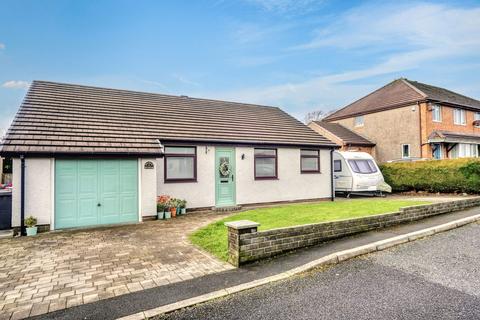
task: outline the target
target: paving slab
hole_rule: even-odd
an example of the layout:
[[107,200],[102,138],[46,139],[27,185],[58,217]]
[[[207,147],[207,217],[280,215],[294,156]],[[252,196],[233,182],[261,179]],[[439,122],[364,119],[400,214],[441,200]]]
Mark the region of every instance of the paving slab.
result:
[[166,221],[151,221],[138,224],[110,227],[45,233],[32,237],[0,239],[0,318],[23,318],[48,312],[60,312],[66,308],[90,303],[184,280],[233,269],[232,266],[205,253],[194,246],[186,239],[189,233],[202,226],[222,218],[228,215],[210,212],[197,212]]

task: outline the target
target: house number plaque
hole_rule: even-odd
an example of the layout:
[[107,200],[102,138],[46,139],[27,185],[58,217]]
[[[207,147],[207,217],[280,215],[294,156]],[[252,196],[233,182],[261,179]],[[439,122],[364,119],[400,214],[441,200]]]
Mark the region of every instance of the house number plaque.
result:
[[144,167],[144,169],[154,169],[154,163],[150,161],[146,161],[148,162],[145,162]]

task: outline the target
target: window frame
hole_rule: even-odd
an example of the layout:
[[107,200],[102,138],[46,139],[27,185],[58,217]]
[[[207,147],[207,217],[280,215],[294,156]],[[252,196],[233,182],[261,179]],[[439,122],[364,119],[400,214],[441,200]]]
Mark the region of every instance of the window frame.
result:
[[[480,112],[475,112],[474,115],[474,121],[480,121]],[[480,125],[474,125],[475,128],[480,128]]]
[[[442,106],[438,104],[433,104],[432,109],[432,121],[435,122],[442,122]],[[439,119],[435,119],[435,116],[437,110],[438,112]]]
[[[254,179],[257,180],[278,180],[278,149],[276,148],[254,148]],[[257,166],[256,167],[257,162],[257,158],[265,158],[269,159],[274,158],[275,160],[275,175],[273,176],[257,176],[257,170],[256,172]],[[255,151],[257,150],[274,150],[275,152],[275,156],[267,155],[257,155]]]
[[[454,125],[459,125],[466,126],[466,119],[467,115],[466,114],[466,110],[460,108],[456,108],[454,109],[453,110],[453,119]],[[456,113],[459,112],[460,112],[460,115],[464,114],[463,115],[463,116],[464,117],[460,116],[460,123],[457,123],[456,120]],[[463,123],[462,121],[462,117],[463,119]]]
[[[301,174],[310,174],[321,173],[320,166],[320,149],[300,149],[300,170]],[[312,158],[317,159],[317,170],[304,170],[302,167],[302,159],[305,158]],[[317,153],[317,155],[302,155],[302,151],[316,151]]]
[[[354,119],[354,127],[363,127],[364,125],[365,120],[363,115],[359,115],[361,116],[356,116]],[[358,124],[357,119],[361,119],[361,123],[359,123]]]
[[[334,160],[333,163],[333,171],[336,172],[341,172],[343,171],[342,162],[341,160]],[[335,167],[335,163],[339,163],[340,165],[340,166],[339,170],[336,170]]]
[[[165,150],[163,162],[164,162],[164,183],[180,183],[197,182],[197,146],[173,145],[169,145],[165,146]],[[167,178],[167,158],[193,158],[193,178]],[[167,148],[194,148],[194,154],[176,153],[166,153]]]
[[[402,147],[401,151],[402,159],[407,159],[411,157],[411,151],[410,144],[402,144],[402,146],[400,147]],[[407,146],[408,146],[408,156],[405,156],[404,153],[404,147]]]
[[[347,161],[352,171],[357,174],[374,174],[379,172],[379,167],[378,169],[374,161],[370,159],[348,159]],[[359,166],[358,165],[359,162],[365,162],[370,169],[370,171],[368,172],[361,172],[361,170]]]

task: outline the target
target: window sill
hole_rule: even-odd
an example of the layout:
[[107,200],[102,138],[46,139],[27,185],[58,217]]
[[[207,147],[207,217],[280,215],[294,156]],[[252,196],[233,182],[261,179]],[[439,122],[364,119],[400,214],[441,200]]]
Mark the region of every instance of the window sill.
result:
[[321,171],[301,171],[301,174],[321,174]]
[[171,179],[167,180],[164,180],[165,185],[166,184],[171,183],[194,183],[198,182],[197,179]]
[[279,180],[278,177],[255,177],[255,180]]

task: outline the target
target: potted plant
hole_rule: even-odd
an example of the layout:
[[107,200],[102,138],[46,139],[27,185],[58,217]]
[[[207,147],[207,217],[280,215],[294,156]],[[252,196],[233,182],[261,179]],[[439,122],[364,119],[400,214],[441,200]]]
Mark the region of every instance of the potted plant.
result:
[[181,212],[182,216],[184,214],[186,214],[186,206],[187,202],[184,198],[183,200],[181,200],[180,204]]
[[170,198],[168,195],[162,195],[158,197],[157,198],[157,219],[166,219],[165,212],[168,211],[168,202]]
[[27,228],[26,227],[27,236],[33,236],[37,235],[37,220],[36,218],[32,216],[28,216],[25,220],[25,224]]
[[165,204],[161,203],[157,203],[157,219],[160,220],[165,219],[165,214],[164,216],[165,210]]
[[176,210],[176,214],[178,217],[181,213],[181,206],[182,200],[180,199],[176,199],[176,204],[175,202]]
[[169,210],[170,200],[170,196],[166,195],[162,195],[157,198],[157,215],[159,219],[170,219],[171,215]]
[[170,213],[171,213],[171,217],[176,217],[177,205],[177,200],[175,198],[171,198],[173,199],[170,199],[169,203]]

